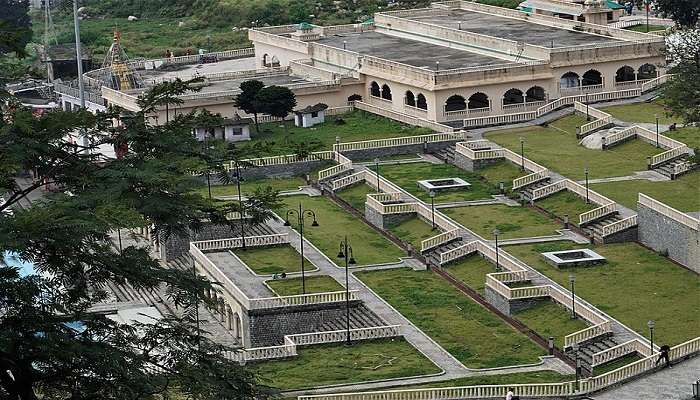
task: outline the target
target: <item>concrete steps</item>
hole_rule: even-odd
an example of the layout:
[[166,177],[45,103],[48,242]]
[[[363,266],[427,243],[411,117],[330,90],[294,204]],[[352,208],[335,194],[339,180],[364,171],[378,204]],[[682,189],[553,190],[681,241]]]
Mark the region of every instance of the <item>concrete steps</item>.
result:
[[[386,325],[386,323],[366,306],[362,303],[357,307],[350,309],[350,325],[351,329],[355,329]],[[323,324],[320,331],[334,331],[347,329],[345,313],[342,317],[334,319]]]
[[451,145],[438,152],[434,154],[437,158],[442,160],[446,163],[451,163],[454,161],[455,155],[455,146]]
[[532,199],[532,195],[533,191],[537,189],[551,184],[551,180],[548,178],[543,180],[542,180],[532,184],[519,189],[520,194],[522,199],[529,201]]
[[440,259],[440,254],[444,253],[455,248],[462,246],[464,243],[461,238],[458,240],[452,241],[448,243],[429,250],[424,254],[425,259],[428,266],[436,267],[440,265],[439,263]]
[[602,235],[602,230],[604,226],[614,223],[623,219],[625,219],[617,213],[615,213],[607,216],[592,223],[586,225],[582,228],[584,232],[594,239],[597,243],[602,243],[603,236]]
[[[678,176],[682,175],[682,173],[675,176],[675,168],[680,165],[688,163],[689,159],[688,155],[683,155],[683,156],[676,158],[653,169],[655,171],[669,178],[670,179],[674,179]],[[686,171],[686,173],[690,171]]]
[[578,350],[578,355],[570,348],[565,351],[566,356],[575,362],[577,356],[580,361],[583,374],[589,376],[591,375],[593,368],[591,367],[593,354],[603,351],[618,345],[619,344],[613,336],[601,336],[586,343],[580,346]]

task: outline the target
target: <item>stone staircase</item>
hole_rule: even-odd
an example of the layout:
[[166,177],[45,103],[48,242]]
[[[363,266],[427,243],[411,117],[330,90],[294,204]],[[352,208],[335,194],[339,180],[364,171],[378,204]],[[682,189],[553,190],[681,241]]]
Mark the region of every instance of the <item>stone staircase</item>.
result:
[[445,244],[429,250],[423,254],[426,260],[426,264],[430,267],[438,267],[440,264],[440,254],[461,246],[465,243],[461,238],[458,239]]
[[[585,376],[592,376],[593,367],[591,366],[593,354],[606,350],[619,344],[613,336],[601,336],[586,343],[580,346],[578,350],[578,358],[580,361],[582,371],[580,372]],[[566,356],[575,362],[576,355],[572,348],[568,348],[565,352]]]
[[[677,177],[674,173],[676,169],[676,167],[685,164],[689,162],[689,156],[686,154],[654,168],[653,170],[671,179],[675,179]],[[685,171],[685,174],[690,171]],[[677,175],[680,176],[682,173]]]
[[[350,309],[350,325],[351,329],[355,329],[386,325],[387,324],[363,303],[356,307]],[[327,321],[323,324],[319,331],[334,331],[346,329],[346,318],[344,312],[342,317]]]
[[616,212],[605,217],[597,220],[582,227],[583,230],[588,236],[593,238],[596,243],[602,243],[603,241],[602,230],[604,226],[614,223],[625,218]]
[[551,179],[547,178],[529,185],[522,188],[518,189],[521,195],[521,198],[529,202],[532,198],[532,194],[534,190],[551,184]]
[[443,160],[446,163],[453,163],[455,158],[455,145],[451,145],[447,147],[434,154],[436,158]]

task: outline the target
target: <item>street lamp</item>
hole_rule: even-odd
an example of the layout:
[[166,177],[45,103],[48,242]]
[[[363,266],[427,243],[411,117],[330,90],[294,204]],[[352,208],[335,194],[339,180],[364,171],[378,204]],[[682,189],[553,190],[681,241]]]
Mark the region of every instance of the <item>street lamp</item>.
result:
[[645,1],[646,17],[646,33],[649,33],[649,12],[650,4],[649,0],[647,0]]
[[349,265],[355,265],[356,261],[353,256],[353,252],[352,248],[348,243],[347,236],[345,236],[343,241],[340,244],[340,249],[337,257],[345,259],[345,278],[346,300],[346,344],[351,346],[350,318],[349,293]]
[[575,360],[575,388],[577,392],[579,390],[580,368],[580,361],[578,351],[579,351],[579,347],[578,343],[574,343],[572,346],[573,352],[574,350]]
[[650,354],[653,355],[654,353],[654,347],[653,334],[655,325],[655,321],[653,320],[649,320],[647,323],[647,325],[650,331]]
[[571,298],[572,312],[571,319],[577,319],[577,317],[575,309],[575,282],[576,278],[574,274],[572,272],[569,276],[569,279],[571,291]]
[[380,186],[379,167],[379,158],[375,158],[374,160],[375,164],[375,171],[377,183],[377,193],[380,193]]
[[[240,169],[240,165],[236,159],[234,162],[234,177],[236,181],[238,196],[240,219],[240,227],[242,243],[242,250],[246,250],[244,223],[245,219],[245,206],[242,200],[241,181],[244,180],[241,174]],[[209,186],[209,196],[211,201],[211,189]],[[208,173],[206,177],[209,177]]]
[[117,230],[118,236],[119,252],[121,256],[123,249],[122,251],[122,246],[121,229],[119,228]]
[[500,233],[499,228],[498,230],[497,228],[493,230],[493,234],[495,238],[495,242],[496,260],[496,270],[500,272],[499,256],[499,252],[498,237]]
[[520,140],[521,150],[521,171],[525,171],[524,156],[524,144],[525,140],[522,136],[518,139]]
[[291,209],[287,211],[284,226],[291,226],[289,219],[290,215],[296,215],[297,217],[300,236],[301,271],[302,283],[302,294],[305,294],[305,269],[304,246],[304,237],[303,235],[305,222],[305,218],[312,218],[313,220],[311,226],[314,227],[320,226],[317,221],[315,211],[308,209],[302,209],[302,205],[300,201],[298,210]]
[[587,92],[585,93],[586,111],[586,120],[589,121],[590,121],[589,104],[589,93]]
[[585,166],[584,169],[585,178],[586,198],[586,204],[589,204],[589,181],[588,177],[589,173],[589,169],[588,166]]
[[659,145],[659,118],[658,114],[655,114],[656,126],[656,146],[658,149]]
[[431,200],[431,210],[432,224],[432,228],[430,229],[434,230],[436,229],[435,220],[435,216],[434,199],[436,194],[435,192],[431,190],[429,193],[429,196]]
[[458,21],[458,30],[461,30],[461,27],[462,21]]
[[346,40],[343,40],[343,50],[346,50],[347,42]]
[[436,61],[436,71],[439,71],[439,66],[440,62],[438,61]]

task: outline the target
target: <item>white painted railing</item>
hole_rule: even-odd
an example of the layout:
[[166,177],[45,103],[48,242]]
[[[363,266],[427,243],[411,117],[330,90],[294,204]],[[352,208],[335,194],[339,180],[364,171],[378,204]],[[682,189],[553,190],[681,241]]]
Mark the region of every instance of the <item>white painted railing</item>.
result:
[[[282,307],[296,306],[342,302],[346,302],[346,290],[332,292],[314,293],[299,295],[284,296],[264,298],[258,298],[250,299],[250,309],[266,309]],[[349,290],[349,300],[353,301],[358,299],[357,294],[358,290]]]
[[[249,164],[255,166],[264,166],[281,165],[320,160],[335,160],[335,153],[332,151],[320,151],[311,153],[306,157],[300,157],[297,155],[285,155],[256,158],[246,159],[240,161],[241,164]],[[236,161],[229,161],[223,164],[227,171],[231,171],[235,170]]]
[[638,203],[651,209],[663,215],[687,226],[696,231],[700,230],[700,219],[692,217],[689,215],[650,197],[642,193],[639,192]]
[[322,170],[318,172],[318,179],[319,181],[327,179],[345,172],[351,170],[352,170],[352,161],[337,151],[333,151],[334,159],[339,164],[332,167]]
[[478,242],[476,240],[471,242],[467,243],[443,253],[440,253],[439,258],[439,264],[442,265],[446,264],[450,262],[466,256],[476,251]]
[[603,137],[603,143],[607,148],[613,145],[626,140],[631,137],[635,137],[637,131],[636,126],[633,126],[614,133],[610,133]]
[[586,190],[587,188],[569,179],[564,179],[532,191],[532,200],[534,201],[548,196],[563,190],[568,190],[578,195],[579,197],[584,198],[588,197],[589,201],[600,206],[608,205],[615,202],[610,199],[590,189]]
[[423,127],[431,129],[437,132],[451,132],[454,130],[452,127],[422,118],[413,116],[377,106],[359,101],[354,101],[355,108],[389,118],[410,125]]
[[352,185],[356,183],[365,181],[365,175],[367,174],[367,170],[363,170],[352,174],[332,181],[332,190],[336,191],[341,189]]
[[514,179],[512,185],[513,191],[523,187],[533,184],[542,180],[550,178],[550,171],[545,169],[541,171],[536,172]]
[[618,232],[620,232],[638,225],[637,224],[637,214],[631,216],[615,222],[602,227],[602,231],[601,233],[602,237],[606,237]]
[[613,202],[583,213],[579,215],[579,225],[582,225],[604,217],[613,213],[617,212],[617,203]]
[[[592,325],[597,325],[610,320],[599,312],[576,298],[575,300],[576,310],[576,315],[580,317]],[[566,292],[557,286],[550,286],[549,291],[549,296],[558,303],[570,312],[571,312],[572,302],[572,297],[570,292]]]
[[427,206],[422,203],[415,203],[415,211],[427,221],[431,221],[434,220],[436,225],[444,232],[448,232],[454,230],[459,228],[448,219],[438,212],[432,213],[431,207]]
[[492,145],[490,141],[485,139],[479,139],[481,140],[476,140],[461,142],[458,144],[460,145],[467,148],[472,150],[489,149]]
[[650,349],[648,344],[643,342],[638,339],[632,339],[632,340],[593,354],[591,364],[592,367],[598,366],[633,353],[637,353],[645,357],[650,356]]
[[222,288],[226,291],[238,302],[246,309],[250,309],[250,300],[246,294],[229,278],[199,249],[192,243],[190,243],[189,252],[195,261],[195,265],[199,264],[200,268],[204,269],[207,274],[210,275],[213,280],[222,284]]
[[345,151],[360,150],[380,148],[400,146],[411,145],[418,145],[426,143],[434,143],[438,142],[460,140],[464,138],[463,132],[457,133],[446,132],[442,133],[438,133],[425,135],[409,136],[393,138],[370,140],[363,141],[342,143],[334,144],[333,149],[341,152]]
[[460,229],[454,229],[447,232],[441,233],[437,235],[421,241],[421,252],[424,252],[428,250],[446,243],[456,239],[460,237]]
[[556,193],[563,190],[566,190],[565,180],[561,180],[551,184],[532,190],[531,200],[534,201],[547,197]]
[[568,348],[576,344],[584,342],[606,334],[612,333],[612,321],[605,321],[605,322],[598,324],[577,332],[573,333],[564,337],[564,348]]
[[688,153],[688,148],[685,146],[679,147],[669,150],[663,152],[655,155],[651,157],[651,161],[650,166],[653,168]]
[[[201,251],[209,251],[216,250],[231,249],[243,247],[243,241],[241,237],[234,238],[230,238],[202,241],[190,242]],[[268,246],[289,243],[288,233],[279,234],[256,236],[245,236],[245,243],[247,247]]]

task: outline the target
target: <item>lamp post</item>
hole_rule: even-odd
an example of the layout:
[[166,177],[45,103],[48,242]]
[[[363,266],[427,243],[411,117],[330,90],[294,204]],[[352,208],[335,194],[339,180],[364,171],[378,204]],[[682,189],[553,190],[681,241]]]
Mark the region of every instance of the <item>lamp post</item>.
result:
[[431,200],[431,212],[432,224],[432,228],[430,229],[434,230],[436,229],[435,220],[435,216],[434,199],[436,194],[435,192],[431,190],[429,193],[429,196]]
[[652,354],[653,356],[654,350],[654,345],[653,334],[655,325],[655,321],[653,320],[649,320],[647,323],[647,325],[650,331],[650,354]]
[[586,111],[586,120],[589,121],[590,121],[589,104],[589,93],[587,92],[585,93]]
[[655,114],[656,126],[656,146],[658,149],[659,145],[659,118],[658,114]]
[[580,368],[580,361],[578,351],[579,351],[579,347],[578,343],[574,343],[572,346],[573,352],[574,350],[575,362],[575,390],[577,391],[579,390]]
[[646,19],[646,33],[650,32],[649,31],[649,11],[650,5],[649,0],[647,0],[645,1]]
[[345,262],[345,278],[346,300],[346,345],[351,345],[350,315],[349,296],[349,265],[355,265],[356,262],[353,256],[353,252],[352,248],[348,243],[347,236],[345,236],[343,241],[340,244],[340,249],[338,254],[338,258],[344,258]]
[[[245,232],[244,228],[245,214],[245,208],[244,204],[242,200],[241,183],[243,179],[240,172],[240,165],[237,160],[234,163],[235,169],[234,176],[236,180],[238,196],[239,207],[240,217],[240,226],[242,242],[242,251],[247,249],[245,242]],[[211,201],[211,189],[209,186],[209,196]]]
[[346,50],[347,42],[346,40],[343,40],[343,50]]
[[284,226],[291,226],[289,219],[290,215],[296,215],[298,220],[298,224],[300,236],[300,244],[301,266],[302,288],[302,294],[305,294],[305,269],[304,246],[304,238],[303,234],[304,230],[305,218],[312,218],[313,220],[311,227],[315,227],[319,226],[314,211],[309,209],[303,209],[300,201],[298,210],[291,209],[287,211]]
[[461,30],[461,27],[462,21],[458,21],[458,30]]
[[117,230],[118,236],[119,252],[121,256],[123,249],[122,251],[122,246],[121,229],[119,228]]
[[375,158],[374,160],[375,164],[375,171],[377,183],[377,189],[376,187],[377,193],[380,193],[380,186],[379,167],[379,158]]
[[588,166],[585,166],[584,169],[585,178],[586,198],[586,204],[589,204],[589,180],[588,178],[589,170]]
[[493,234],[495,238],[495,242],[496,262],[496,270],[500,272],[499,256],[499,252],[498,237],[500,233],[500,232],[497,228],[493,230]]
[[436,71],[439,71],[439,66],[440,62],[438,61],[436,61]]
[[574,274],[573,273],[569,275],[569,279],[571,291],[571,300],[572,312],[571,319],[577,319],[577,317],[575,309],[575,282],[576,278]]
[[521,136],[519,139],[521,147],[521,171],[525,171],[524,156],[524,144],[525,140],[524,137]]

